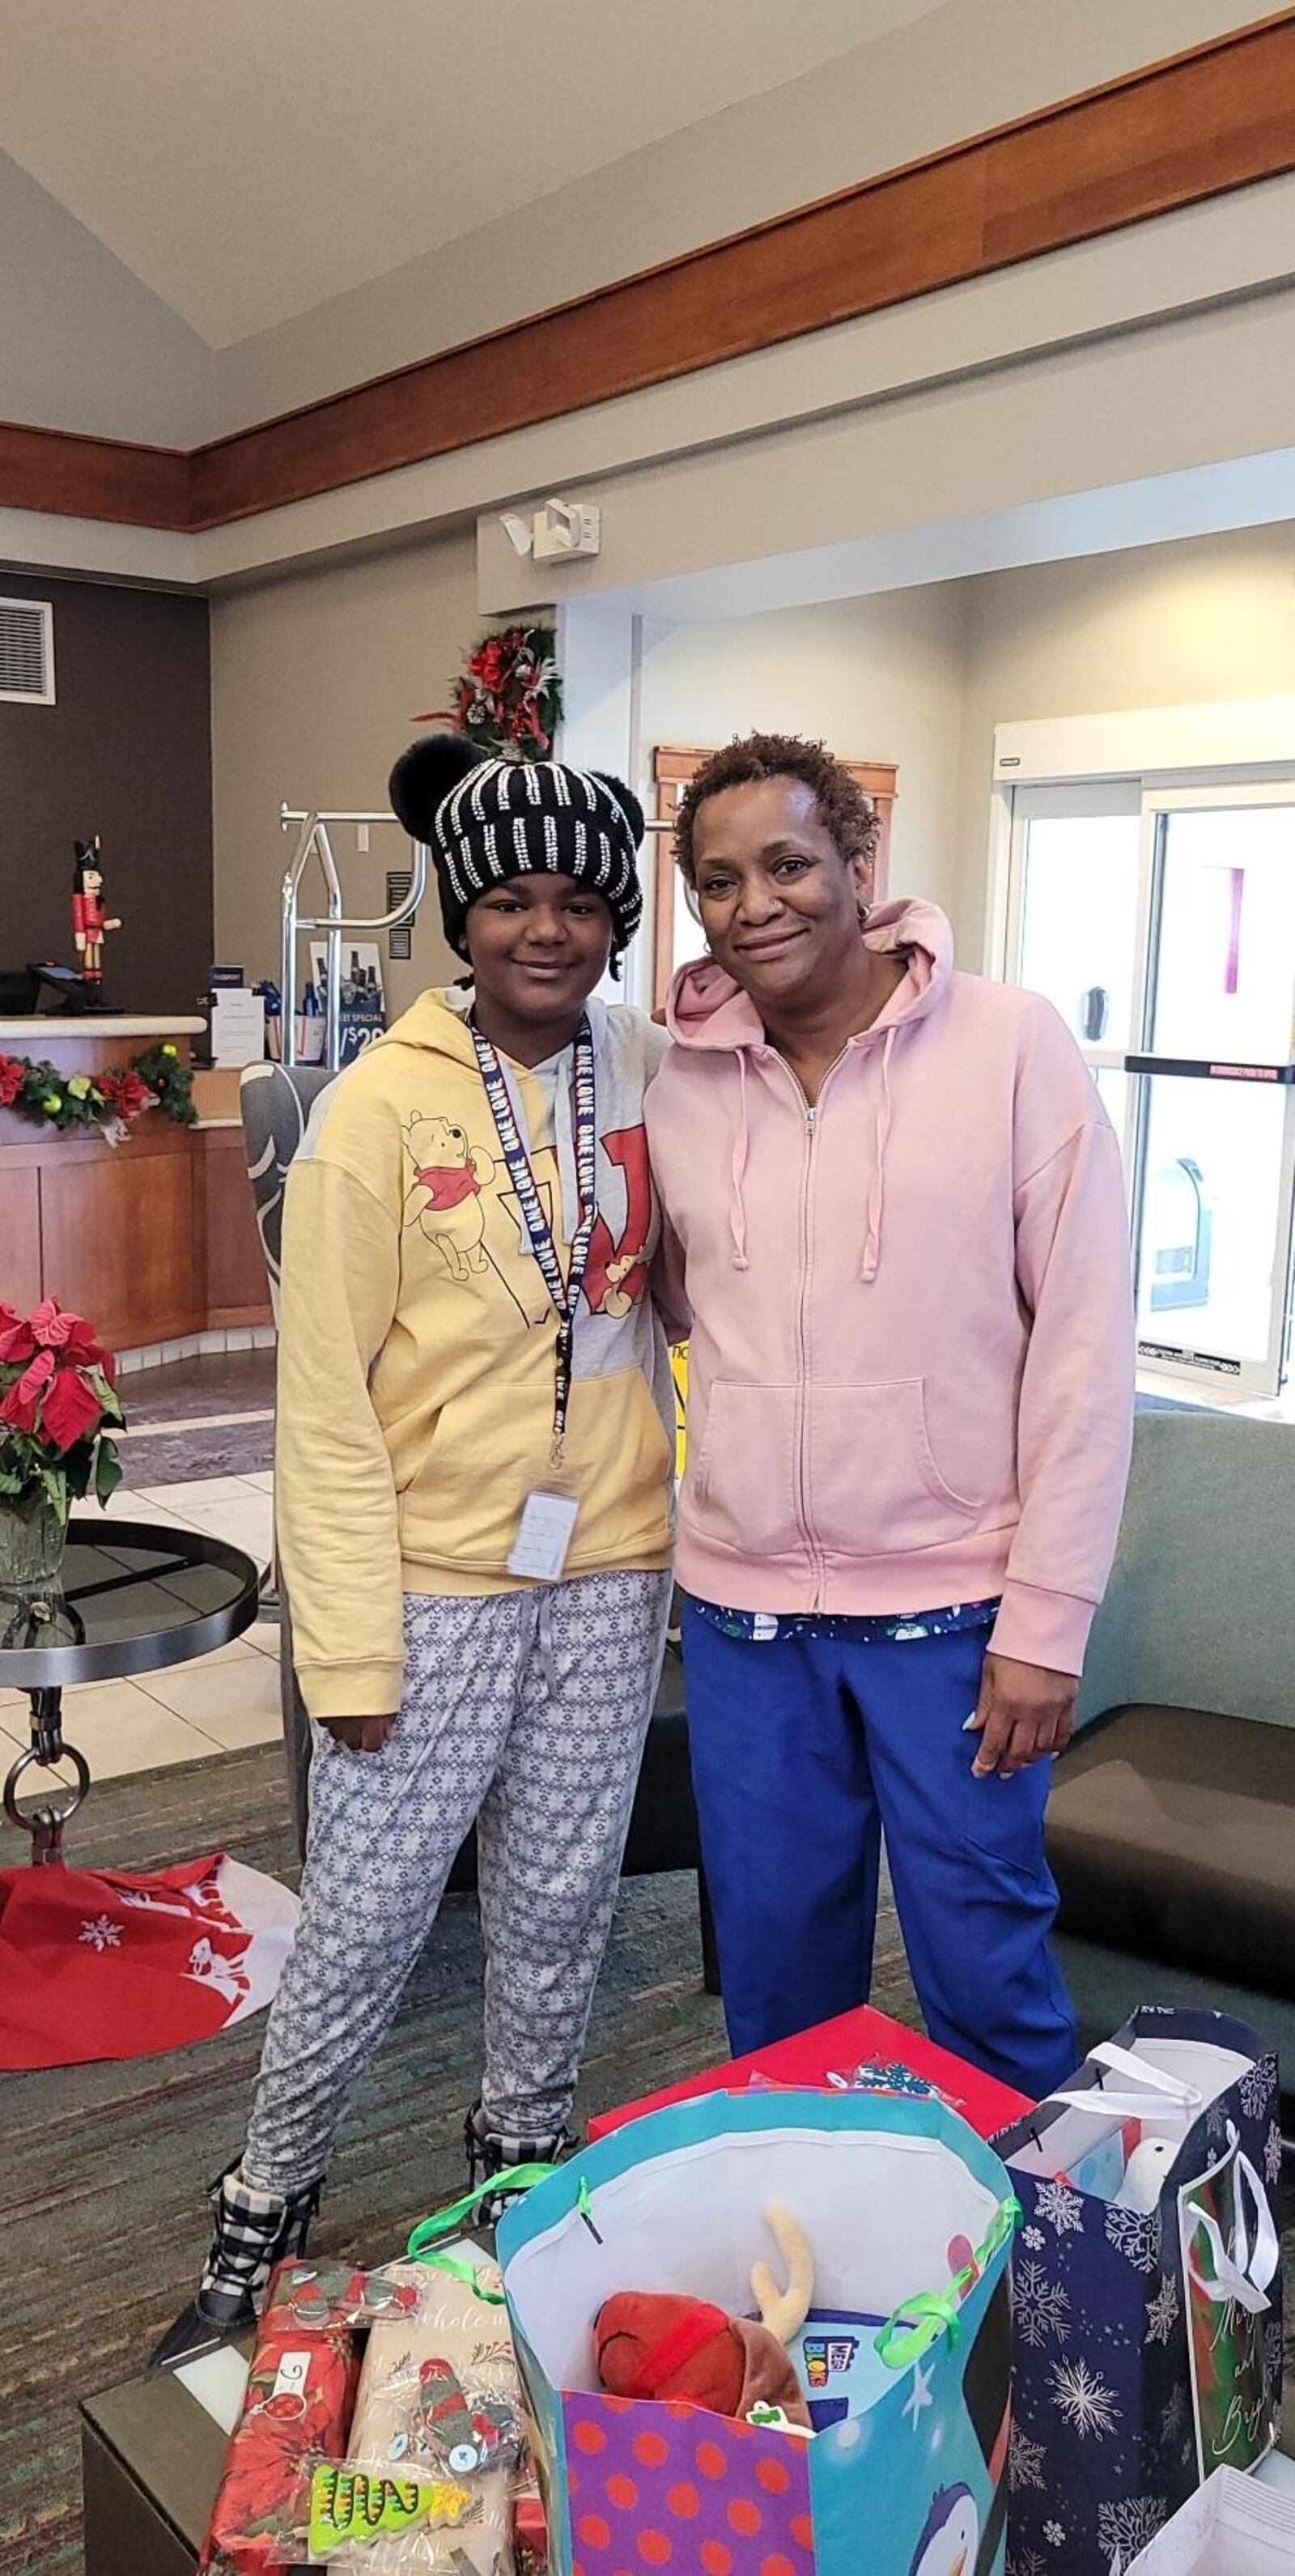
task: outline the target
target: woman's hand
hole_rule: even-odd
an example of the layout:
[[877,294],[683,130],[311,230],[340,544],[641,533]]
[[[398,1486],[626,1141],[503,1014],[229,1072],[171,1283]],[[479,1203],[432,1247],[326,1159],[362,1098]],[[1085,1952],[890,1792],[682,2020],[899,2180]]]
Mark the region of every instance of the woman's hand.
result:
[[978,1707],[967,1729],[981,1737],[973,1767],[974,1777],[1011,1776],[1037,1761],[1061,1752],[1071,1739],[1079,1685],[1077,1678],[990,1653],[986,1658]]
[[320,1723],[336,1743],[354,1752],[376,1752],[385,1745],[395,1723],[394,1715],[324,1718]]

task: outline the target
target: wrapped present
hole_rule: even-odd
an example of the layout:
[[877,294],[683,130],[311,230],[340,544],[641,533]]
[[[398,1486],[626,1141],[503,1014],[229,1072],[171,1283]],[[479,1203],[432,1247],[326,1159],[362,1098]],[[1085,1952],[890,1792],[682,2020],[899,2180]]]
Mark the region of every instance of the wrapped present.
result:
[[494,2576],[509,2552],[510,2479],[524,2439],[521,2392],[498,2271],[494,2265],[433,2252],[423,2262],[390,2265],[383,2277],[411,2295],[412,2311],[374,2325],[369,2335],[348,2447],[348,2466],[394,2481],[432,2482],[442,2490],[437,2506],[412,2515],[407,2528],[388,2528],[334,2562],[371,2576]]
[[591,2119],[587,2130],[591,2143],[633,2120],[670,2104],[714,2092],[743,2092],[753,2087],[861,2089],[940,2100],[986,2139],[1018,2120],[1031,2105],[1026,2097],[866,2005],[755,2054],[717,2066],[662,2091]]
[[1282,2358],[1280,2248],[1271,2206],[1282,2163],[1275,2059],[1247,2026],[1210,2012],[1144,2007],[1109,2044],[1094,2050],[1074,2083],[997,2141],[1023,2209],[1023,2225],[1013,2255],[1015,2338],[1009,2568],[1024,2576],[1062,2552],[1100,2576],[1127,2565],[1216,2467],[1251,2468],[1267,2454],[1278,2429]]
[[[991,2576],[1003,2567],[1010,2355],[1007,2247],[1016,2212],[1002,2164],[968,2126],[931,2096],[753,2091],[680,2103],[624,2126],[568,2162],[505,2215],[497,2232],[504,2282],[536,2443],[547,2514],[551,2576],[617,2576],[620,2569],[669,2567],[689,2576],[859,2576],[861,2535],[867,2533],[869,2565],[893,2576]],[[737,2421],[679,2400],[610,2396],[598,2385],[592,2321],[626,2284],[705,2302],[730,2315],[749,2307],[751,2258],[767,2244],[767,2209],[793,2210],[811,2246],[828,2373],[850,2345],[845,2409],[808,2436],[766,2408]]]
[[231,2439],[199,2569],[215,2576],[259,2576],[259,2570],[307,2559],[312,2479],[316,2466],[344,2455],[359,2374],[358,2347],[345,2294],[355,2286],[352,2273],[291,2262],[280,2264],[271,2281],[253,2353],[241,2414]]

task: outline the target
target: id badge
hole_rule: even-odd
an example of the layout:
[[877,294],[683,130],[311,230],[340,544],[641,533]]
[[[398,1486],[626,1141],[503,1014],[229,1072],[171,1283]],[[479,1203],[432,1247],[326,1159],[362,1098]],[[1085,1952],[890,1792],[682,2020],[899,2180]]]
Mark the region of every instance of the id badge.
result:
[[579,1503],[575,1494],[554,1489],[533,1489],[526,1497],[506,1569],[512,1574],[539,1583],[552,1583],[561,1580],[578,1515]]

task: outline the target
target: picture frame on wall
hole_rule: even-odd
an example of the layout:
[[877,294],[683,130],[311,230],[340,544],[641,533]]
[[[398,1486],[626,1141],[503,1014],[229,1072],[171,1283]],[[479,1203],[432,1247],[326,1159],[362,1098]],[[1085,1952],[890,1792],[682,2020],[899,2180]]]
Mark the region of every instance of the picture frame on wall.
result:
[[[652,934],[653,943],[652,1008],[661,1009],[676,969],[704,953],[705,943],[688,889],[674,860],[672,834],[666,830],[656,835],[656,879]],[[897,765],[874,761],[848,760],[843,764],[870,798],[880,829],[873,874],[873,901],[884,901],[888,890],[891,823],[897,792]],[[712,752],[708,747],[659,745],[652,754],[656,821],[672,824],[685,788]]]

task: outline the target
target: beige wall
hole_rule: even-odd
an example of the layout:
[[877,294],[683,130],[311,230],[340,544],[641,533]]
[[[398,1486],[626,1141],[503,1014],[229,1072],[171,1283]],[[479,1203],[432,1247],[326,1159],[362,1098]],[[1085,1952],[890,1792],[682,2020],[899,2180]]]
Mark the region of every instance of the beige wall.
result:
[[[922,893],[952,910],[963,962],[978,968],[982,953],[989,789],[994,726],[1019,719],[1295,691],[1295,526],[1286,525],[721,622],[646,628],[640,701],[644,773],[656,743],[717,743],[756,725],[819,735],[843,755],[894,760],[900,768],[892,867],[896,891]],[[216,912],[219,953],[257,973],[278,973],[278,891],[286,850],[275,820],[280,799],[346,806],[384,803],[386,774],[416,712],[445,702],[446,684],[477,629],[471,541],[465,535],[216,599],[212,611]],[[386,970],[395,1007],[450,969],[430,905],[415,933],[414,965]],[[382,872],[405,847],[392,834],[392,851],[357,862],[353,844],[339,846],[346,886],[368,910],[382,908]]]
[[[222,960],[243,964],[251,977],[279,974],[279,890],[289,846],[277,826],[279,803],[337,809],[382,809],[391,762],[416,730],[414,715],[445,707],[451,679],[477,629],[473,542],[465,533],[310,575],[295,576],[218,598],[211,608],[217,949]],[[358,858],[353,834],[337,834],[335,843],[348,909],[376,914],[385,908],[386,867],[408,864],[408,843],[394,831],[374,833],[369,858]],[[389,999],[398,1010],[423,986],[451,972],[434,899],[425,905],[414,933],[412,965],[384,965]]]
[[994,727],[1015,720],[1272,695],[1295,690],[1295,524],[1002,573],[967,583],[966,668],[955,918],[960,954],[966,964],[979,966],[983,949],[987,838]]
[[899,766],[899,793],[892,844],[892,886],[948,904],[953,896],[968,584],[947,584],[729,621],[646,631],[640,704],[645,773],[657,743],[715,745],[750,729],[791,731],[822,739],[843,757],[892,761]]

